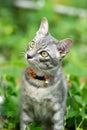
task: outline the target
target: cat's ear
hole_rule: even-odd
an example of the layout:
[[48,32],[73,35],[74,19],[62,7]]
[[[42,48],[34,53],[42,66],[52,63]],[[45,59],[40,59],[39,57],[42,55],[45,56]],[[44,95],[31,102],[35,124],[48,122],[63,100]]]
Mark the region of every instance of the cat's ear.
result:
[[47,17],[43,17],[41,21],[41,23],[39,29],[36,34],[39,35],[41,35],[43,37],[47,35],[48,33],[48,20],[45,18]]
[[65,39],[58,42],[58,47],[57,45],[61,58],[65,56],[70,50],[72,46],[72,40],[68,38]]

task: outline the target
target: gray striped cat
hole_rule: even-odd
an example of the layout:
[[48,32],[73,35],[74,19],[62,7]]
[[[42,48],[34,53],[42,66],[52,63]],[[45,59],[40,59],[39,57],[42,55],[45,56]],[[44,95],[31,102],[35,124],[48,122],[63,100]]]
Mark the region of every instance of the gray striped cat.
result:
[[[37,124],[39,121],[42,125],[43,130],[61,130],[63,129],[64,117],[66,107],[67,91],[67,84],[66,80],[62,71],[61,60],[69,51],[72,45],[72,40],[68,38],[60,41],[57,40],[53,37],[51,35],[48,31],[48,22],[46,18],[43,18],[40,25],[39,29],[37,32],[35,37],[34,38],[30,43],[29,41],[28,47],[26,52],[25,57],[28,63],[28,67],[25,70],[23,74],[22,83],[23,89],[21,99],[21,117],[20,130],[25,130],[27,125],[31,124],[34,120]],[[30,128],[27,129],[30,130]]]

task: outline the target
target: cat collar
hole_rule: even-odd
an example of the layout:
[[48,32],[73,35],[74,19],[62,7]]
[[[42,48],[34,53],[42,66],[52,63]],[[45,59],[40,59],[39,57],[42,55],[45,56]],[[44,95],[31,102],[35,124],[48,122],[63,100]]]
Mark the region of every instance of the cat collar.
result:
[[32,70],[34,69],[28,68],[28,72],[31,77],[35,79],[41,80],[45,80],[43,81],[50,79],[52,77],[50,76],[40,76],[36,75],[36,73]]

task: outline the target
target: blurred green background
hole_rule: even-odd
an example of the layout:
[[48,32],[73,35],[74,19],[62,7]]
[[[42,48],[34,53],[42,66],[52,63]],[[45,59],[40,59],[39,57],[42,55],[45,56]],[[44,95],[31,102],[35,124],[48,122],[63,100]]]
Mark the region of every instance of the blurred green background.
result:
[[[29,8],[24,3],[22,6],[18,6],[18,1],[16,0],[1,0],[0,3],[0,96],[4,99],[2,103],[1,105],[0,103],[0,129],[3,130],[17,130],[19,125],[19,107],[20,83],[20,79],[23,71],[27,64],[24,58],[24,53],[25,53],[28,42],[34,37],[36,32],[38,29],[41,20],[44,16],[48,18],[49,24],[49,28],[50,32],[53,36],[59,40],[66,38],[71,38],[73,41],[73,46],[71,51],[63,60],[63,67],[68,81],[69,91],[69,95],[67,103],[67,113],[65,117],[65,127],[69,130],[87,130],[87,1],[85,0],[81,1],[81,0],[45,0],[30,0],[32,1],[27,0],[28,2],[33,2],[33,4],[29,4]],[[68,9],[65,14],[60,13],[56,12],[56,6],[58,5],[62,5]],[[32,130],[36,129],[40,130],[41,128],[33,124],[31,128]],[[73,15],[68,13],[72,10],[72,7],[74,7]],[[65,12],[64,8],[62,8],[63,13]],[[21,4],[24,0],[20,1]],[[25,2],[27,1],[25,0],[24,1]]]

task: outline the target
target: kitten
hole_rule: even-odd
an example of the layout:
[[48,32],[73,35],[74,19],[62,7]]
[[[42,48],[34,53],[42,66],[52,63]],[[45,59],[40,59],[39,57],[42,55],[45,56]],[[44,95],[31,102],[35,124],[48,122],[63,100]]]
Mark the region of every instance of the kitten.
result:
[[[51,35],[48,31],[48,22],[46,18],[44,17],[41,22],[40,27],[36,34],[36,35],[32,41],[28,44],[28,47],[26,52],[25,57],[28,63],[28,67],[25,70],[23,74],[22,83],[23,89],[21,99],[21,119],[20,130],[25,130],[27,125],[31,124],[33,121],[38,122],[40,122],[42,125],[43,130],[62,130],[63,127],[64,117],[66,107],[67,91],[67,83],[65,78],[62,72],[61,60],[69,51],[72,45],[72,40],[70,39],[65,39],[61,41],[56,40],[55,38],[51,36]],[[31,129],[29,128],[28,128],[29,130]]]

